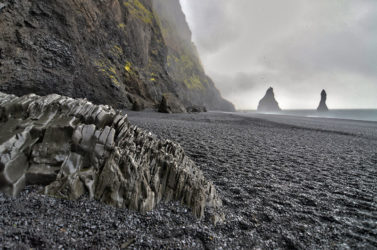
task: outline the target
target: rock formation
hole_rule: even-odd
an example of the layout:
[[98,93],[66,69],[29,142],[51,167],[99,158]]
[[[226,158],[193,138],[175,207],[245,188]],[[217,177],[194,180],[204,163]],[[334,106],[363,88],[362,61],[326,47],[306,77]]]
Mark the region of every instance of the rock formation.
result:
[[278,103],[275,98],[274,94],[273,89],[271,86],[267,91],[264,97],[260,100],[257,110],[261,112],[277,112],[281,111],[281,110]]
[[196,106],[191,106],[186,108],[187,112],[190,113],[196,113],[207,112],[207,110],[204,106],[200,106],[194,105]]
[[167,69],[174,82],[178,83],[180,87],[176,88],[176,92],[186,107],[191,106],[190,102],[194,105],[204,106],[211,110],[218,110],[235,111],[232,104],[222,99],[213,82],[205,73],[199,58],[197,50],[193,43],[191,38],[192,34],[187,23],[179,1],[177,0],[155,0],[153,2],[155,11],[160,18],[160,25],[163,37],[166,42],[167,48]]
[[321,98],[320,103],[317,109],[317,111],[322,112],[327,112],[329,110],[326,103],[327,98],[327,94],[325,90],[322,90],[321,94]]
[[171,94],[165,94],[164,96],[163,94],[162,100],[160,104],[159,109],[158,111],[164,113],[185,113],[186,111],[186,109],[176,96],[175,96]]
[[180,146],[168,140],[159,140],[152,134],[130,125],[126,116],[108,106],[97,106],[84,99],[73,99],[55,94],[43,97],[32,94],[21,97],[0,93],[0,190],[10,195],[16,195],[28,184],[44,185],[46,194],[63,198],[76,199],[86,194],[90,197],[114,206],[125,207],[143,212],[151,210],[161,201],[177,200],[190,207],[197,217],[202,217],[206,207],[213,211],[216,219],[220,213],[216,213],[221,207],[221,202],[212,183],[205,179],[202,173],[186,155]]
[[[211,80],[206,76],[191,40],[191,34],[182,11],[178,0],[59,0],[43,1],[13,0],[0,3],[0,91],[18,95],[33,93],[43,95],[55,93],[76,98],[86,98],[97,104],[109,104],[116,108],[125,108],[139,110],[158,106],[164,94],[169,93],[176,95],[185,106],[202,105],[210,109],[234,110],[233,105],[223,99]],[[155,10],[152,3],[156,3]]]

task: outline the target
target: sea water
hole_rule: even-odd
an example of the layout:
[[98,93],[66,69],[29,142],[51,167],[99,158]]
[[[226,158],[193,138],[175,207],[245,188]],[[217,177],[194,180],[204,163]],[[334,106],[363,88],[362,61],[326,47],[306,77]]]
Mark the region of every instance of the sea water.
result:
[[[276,113],[267,113],[263,112],[262,114],[288,115],[288,116],[311,117],[325,118],[342,119],[354,120],[369,121],[373,121],[377,122],[377,109],[338,109],[334,110],[330,110],[327,112],[319,112],[316,110],[286,110]],[[242,111],[247,113],[251,112],[252,113],[259,113],[256,111]]]

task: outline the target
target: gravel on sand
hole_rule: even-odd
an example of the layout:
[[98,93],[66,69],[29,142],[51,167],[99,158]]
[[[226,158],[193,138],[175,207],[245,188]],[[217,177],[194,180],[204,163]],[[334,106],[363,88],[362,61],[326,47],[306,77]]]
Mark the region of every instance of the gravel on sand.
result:
[[313,118],[303,120],[286,117],[250,117],[243,115],[211,112],[198,114],[182,114],[170,115],[148,112],[129,112],[129,122],[151,131],[160,137],[173,140],[181,144],[187,153],[203,171],[206,177],[215,184],[223,201],[226,221],[222,224],[214,225],[208,220],[197,221],[188,209],[178,203],[161,203],[155,210],[144,215],[125,209],[118,209],[84,198],[77,201],[62,200],[41,195],[38,187],[28,187],[17,198],[10,198],[0,193],[0,247],[13,249],[46,248],[102,248],[106,249],[128,247],[142,249],[146,248],[243,249],[257,248],[284,249],[354,248],[377,249],[377,136],[377,123],[355,122]]

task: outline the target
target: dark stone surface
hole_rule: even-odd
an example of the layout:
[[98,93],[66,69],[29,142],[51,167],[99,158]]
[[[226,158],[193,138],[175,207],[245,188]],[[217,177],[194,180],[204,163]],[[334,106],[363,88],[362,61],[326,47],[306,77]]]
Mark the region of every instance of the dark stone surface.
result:
[[319,105],[317,109],[317,111],[321,112],[325,112],[329,111],[329,110],[326,103],[327,98],[327,94],[325,90],[322,90],[321,95],[321,99]]
[[6,7],[8,5],[5,3],[0,3],[0,11],[1,13],[2,9]]
[[278,103],[275,98],[274,94],[273,89],[271,86],[267,91],[264,97],[259,102],[257,110],[261,112],[277,112],[281,111],[281,110]]
[[144,101],[140,98],[135,98],[133,102],[132,110],[135,111],[142,111],[146,108],[145,105]]
[[200,106],[194,105],[196,106],[191,106],[186,108],[187,112],[192,113],[196,113],[207,112],[207,110],[204,106]]
[[[202,70],[194,50],[184,50],[188,53],[177,55],[181,62],[189,62],[185,59],[190,58],[189,67],[181,67],[167,71],[171,47],[179,35],[173,30],[170,37],[162,36],[167,27],[175,27],[168,22],[160,22],[161,18],[153,11],[152,1],[148,0],[87,0],[58,0],[44,1],[12,0],[0,5],[0,91],[20,96],[31,93],[42,95],[55,93],[76,98],[85,98],[97,104],[109,104],[116,108],[141,109],[139,100],[136,105],[134,100],[141,99],[145,108],[152,108],[159,104],[164,93],[176,94],[185,105],[204,105],[211,109],[234,109],[230,103],[222,99],[218,91]],[[198,88],[191,88],[183,81],[178,81],[170,76],[175,72],[186,77],[192,86],[202,86]],[[174,0],[177,18],[184,18],[178,0]],[[169,8],[168,1],[161,1],[162,8]],[[185,44],[191,44],[191,36],[183,39]],[[195,75],[190,74],[195,71]]]
[[[32,94],[21,97],[0,93],[0,167],[0,191],[15,197],[27,184],[44,185],[44,193],[52,196],[76,200],[85,194],[94,199],[119,207],[127,207],[144,213],[153,209],[161,201],[177,200],[188,206],[198,218],[202,218],[206,207],[216,210],[220,209],[221,202],[212,183],[206,181],[202,173],[186,155],[181,147],[173,142],[158,139],[151,133],[142,130],[130,124],[125,116],[108,106],[98,106],[82,99],[77,100],[57,95],[41,97]],[[213,218],[214,222],[222,220],[221,213],[214,211]]]
[[158,111],[162,113],[184,113],[186,112],[186,108],[184,106],[177,97],[171,94],[167,94],[163,95]]
[[226,219],[225,224],[214,229],[209,234],[214,235],[215,240],[213,247],[232,249],[329,249],[333,248],[372,249],[377,247],[376,233],[374,219],[377,215],[376,195],[377,169],[375,164],[377,141],[377,123],[344,121],[324,119],[290,118],[279,115],[273,116],[275,122],[235,115],[209,112],[208,113],[167,116],[160,114],[148,114],[144,116],[130,114],[129,119],[143,128],[154,131],[157,135],[178,141],[197,164],[202,168],[205,175],[214,182],[223,198]]
[[[133,239],[131,249],[376,249],[377,185],[377,155],[375,151],[377,144],[377,123],[368,123],[321,119],[275,116],[274,122],[228,114],[211,112],[196,114],[169,114],[141,112],[129,112],[129,121],[153,132],[161,138],[178,141],[188,154],[202,170],[206,178],[214,182],[222,199],[226,220],[221,224],[214,225],[208,220],[197,221],[189,210],[178,202],[160,203],[154,210],[143,215],[131,210],[105,206],[100,202],[83,197],[76,201],[58,199],[40,194],[37,187],[29,186],[16,198],[7,197],[0,193],[0,245],[6,248],[16,249],[21,247],[39,249],[116,249]],[[279,121],[288,122],[292,125],[282,125]]]

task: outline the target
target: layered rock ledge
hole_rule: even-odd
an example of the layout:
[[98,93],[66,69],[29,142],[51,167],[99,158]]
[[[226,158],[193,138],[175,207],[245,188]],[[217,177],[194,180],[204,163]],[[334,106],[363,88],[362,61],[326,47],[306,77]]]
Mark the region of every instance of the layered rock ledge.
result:
[[95,199],[119,207],[124,207],[144,212],[151,210],[161,201],[177,200],[191,208],[196,217],[202,218],[206,207],[215,212],[215,220],[221,219],[218,212],[222,204],[213,184],[205,179],[202,172],[185,154],[183,149],[177,144],[171,141],[158,139],[155,135],[131,125],[124,115],[109,106],[95,105],[84,99],[74,99],[54,94],[43,97],[32,94],[21,97],[0,93],[0,190],[15,197],[27,184],[43,185],[46,194],[69,199],[77,199],[86,194]]

